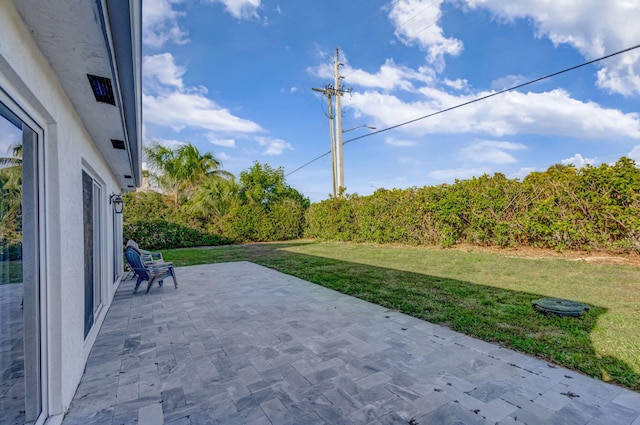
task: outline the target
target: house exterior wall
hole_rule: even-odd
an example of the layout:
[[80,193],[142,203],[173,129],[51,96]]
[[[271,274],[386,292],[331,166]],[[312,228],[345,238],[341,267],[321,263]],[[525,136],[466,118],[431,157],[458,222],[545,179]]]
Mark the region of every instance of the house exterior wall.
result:
[[[33,39],[27,27],[11,2],[2,0],[0,7],[0,89],[43,129],[42,151],[39,169],[43,177],[41,187],[40,254],[43,323],[45,330],[43,372],[46,376],[48,412],[54,424],[68,408],[82,376],[86,361],[119,282],[114,275],[113,266],[114,258],[112,209],[109,203],[109,195],[122,192],[118,182],[85,128],[56,75]],[[91,332],[84,338],[84,258],[82,170],[86,171],[102,185],[100,207],[102,215],[101,231],[102,269],[102,307],[97,314]]]

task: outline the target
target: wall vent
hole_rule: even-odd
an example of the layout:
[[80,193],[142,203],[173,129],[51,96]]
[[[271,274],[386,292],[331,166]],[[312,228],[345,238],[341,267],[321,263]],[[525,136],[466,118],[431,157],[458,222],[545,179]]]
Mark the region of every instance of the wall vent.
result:
[[124,178],[126,179],[130,179],[133,177],[130,175],[124,175]]
[[91,85],[94,95],[97,101],[107,103],[115,106],[115,99],[111,82],[111,80],[107,78],[88,74],[87,76]]
[[114,149],[118,149],[125,150],[125,145],[124,141],[111,139],[111,142]]

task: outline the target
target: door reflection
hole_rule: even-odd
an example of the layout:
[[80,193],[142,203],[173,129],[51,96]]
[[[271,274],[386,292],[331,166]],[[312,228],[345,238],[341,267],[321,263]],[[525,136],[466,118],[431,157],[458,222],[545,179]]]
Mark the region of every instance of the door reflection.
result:
[[41,413],[40,364],[40,349],[38,256],[38,227],[37,134],[25,124],[4,105],[0,102],[0,371],[2,375],[0,383],[0,424],[21,424],[34,422]]

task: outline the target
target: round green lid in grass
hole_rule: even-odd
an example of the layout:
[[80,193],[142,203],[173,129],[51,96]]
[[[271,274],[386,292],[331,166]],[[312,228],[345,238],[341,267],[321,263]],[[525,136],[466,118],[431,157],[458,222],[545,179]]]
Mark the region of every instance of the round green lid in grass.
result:
[[545,314],[553,314],[563,316],[578,317],[586,313],[590,309],[587,305],[566,299],[554,298],[542,298],[531,302],[532,306],[538,311]]

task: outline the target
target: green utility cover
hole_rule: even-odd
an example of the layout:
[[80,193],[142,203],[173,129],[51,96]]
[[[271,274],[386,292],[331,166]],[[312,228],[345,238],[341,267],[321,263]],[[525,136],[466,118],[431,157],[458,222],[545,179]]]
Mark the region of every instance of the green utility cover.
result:
[[584,304],[569,300],[556,298],[543,298],[531,302],[533,307],[538,311],[545,314],[555,314],[561,316],[579,317],[584,314],[589,310],[589,306]]

